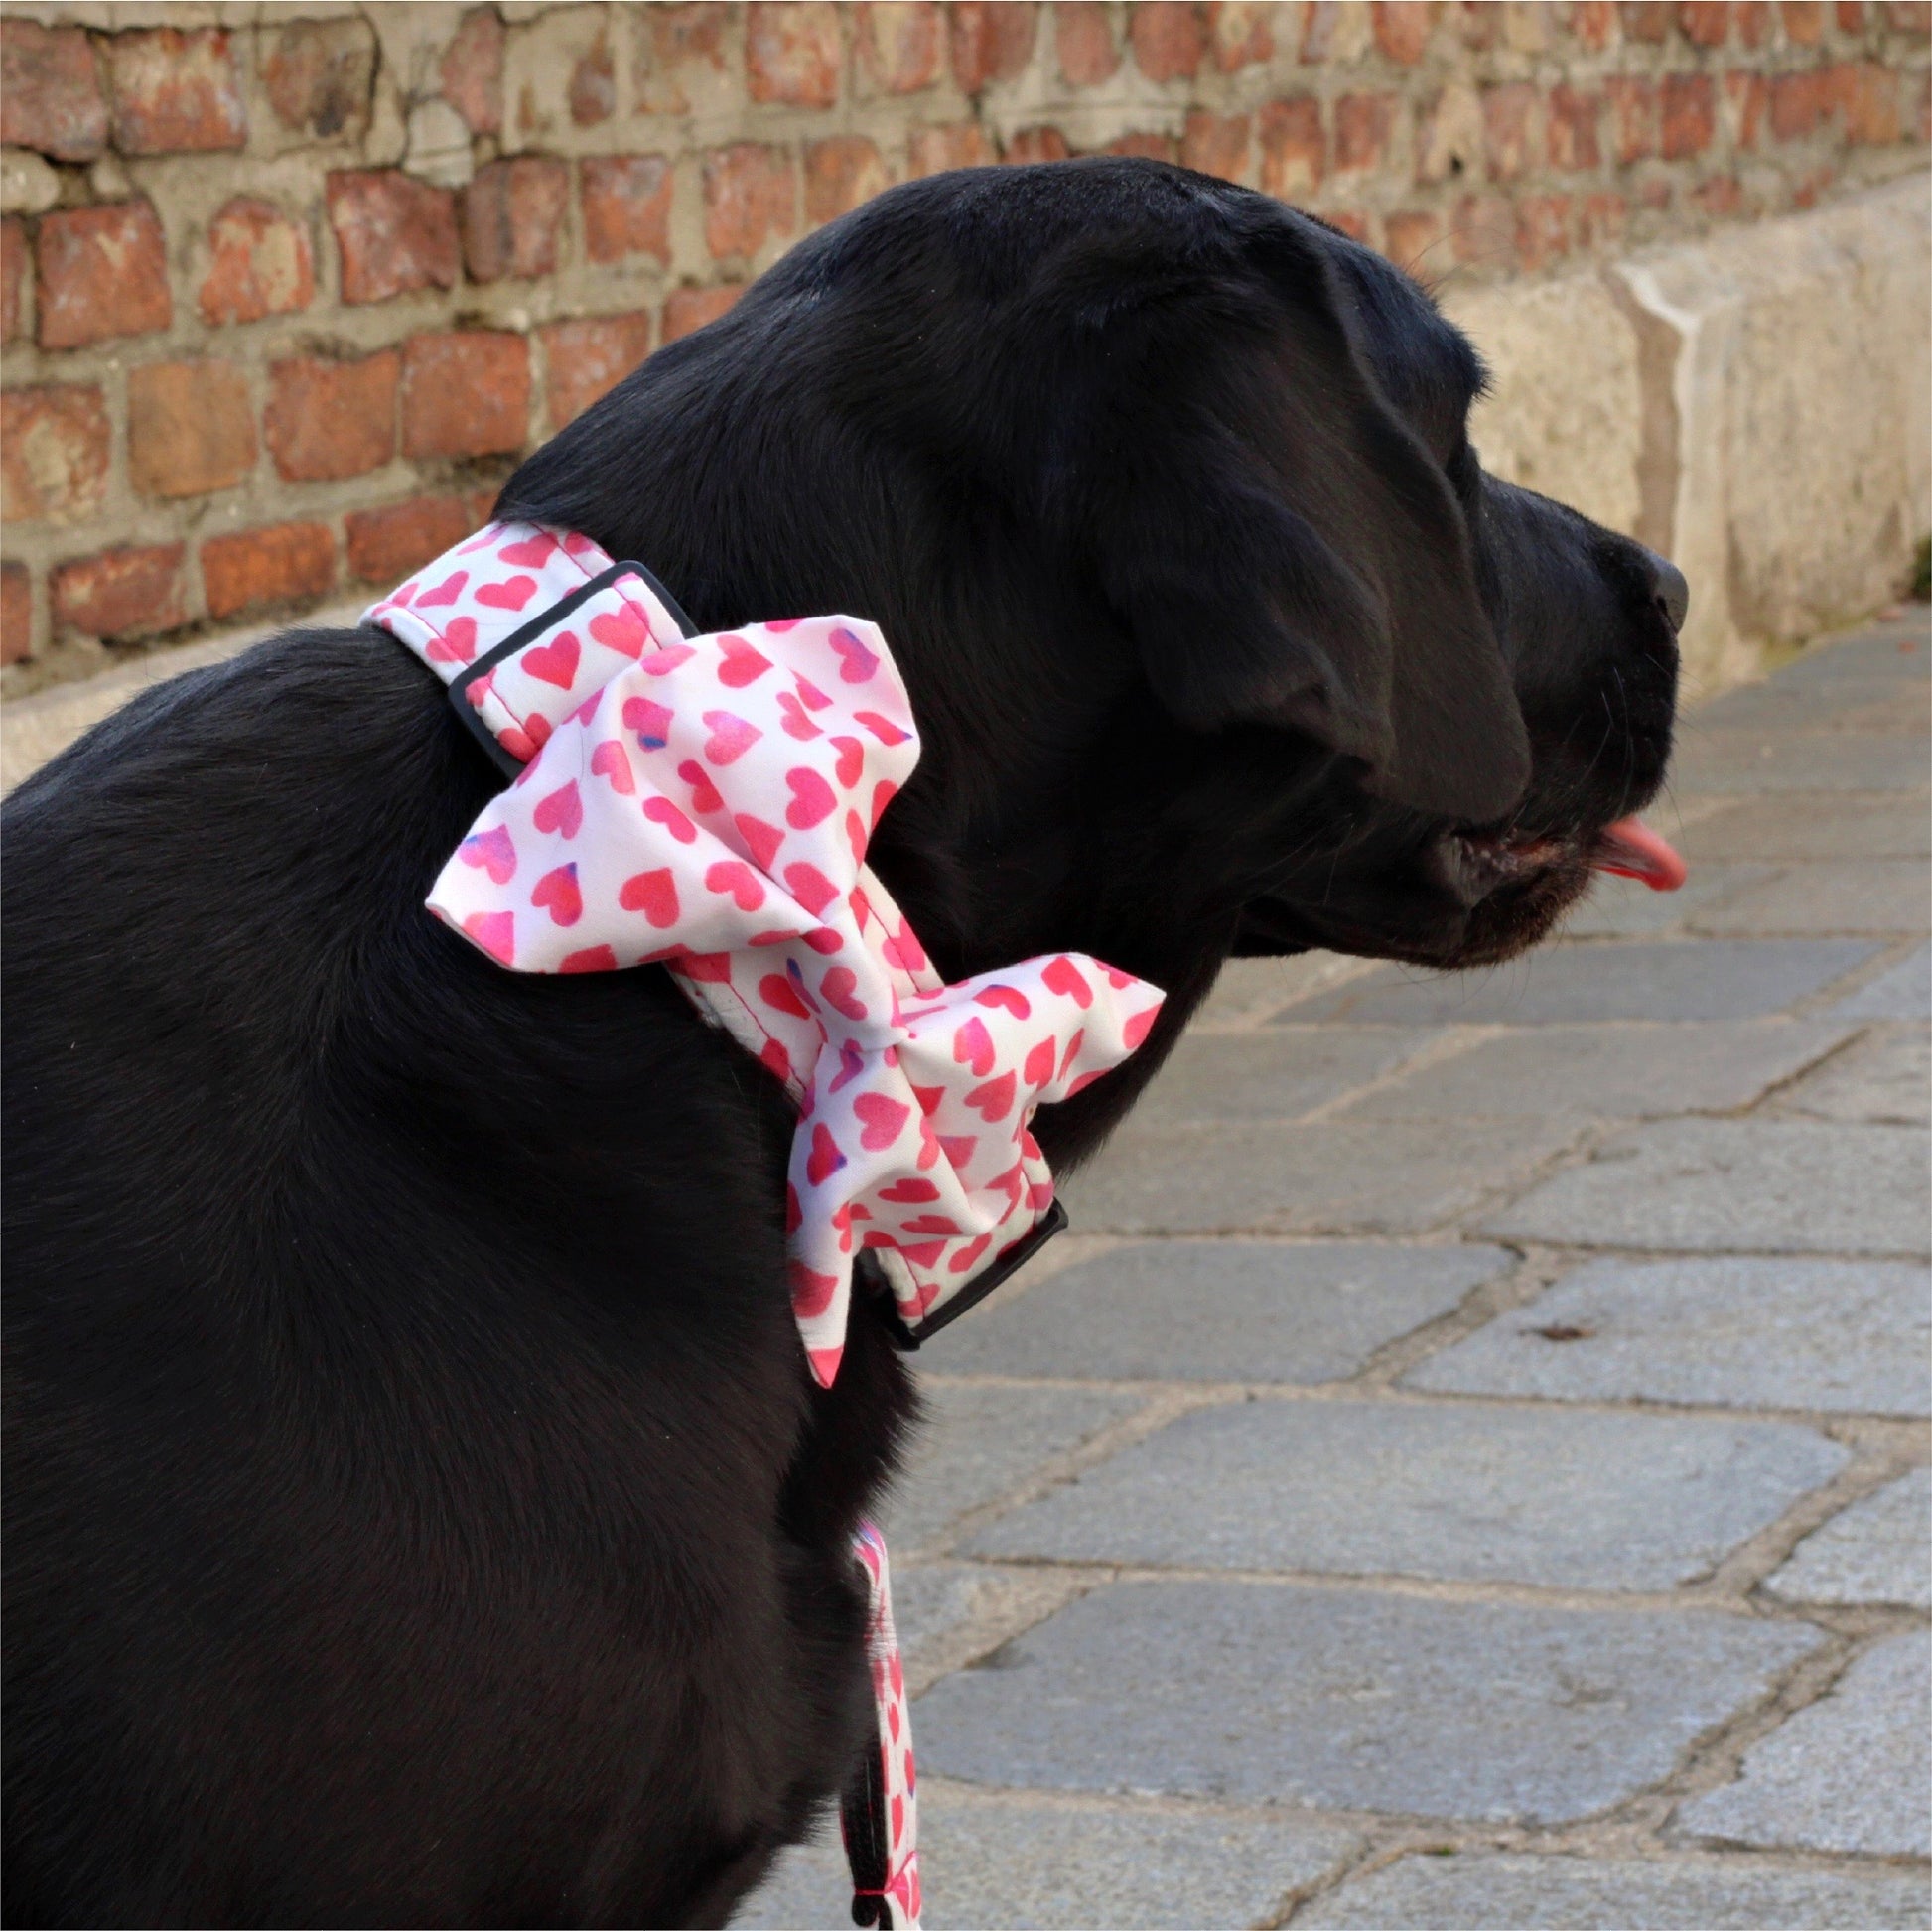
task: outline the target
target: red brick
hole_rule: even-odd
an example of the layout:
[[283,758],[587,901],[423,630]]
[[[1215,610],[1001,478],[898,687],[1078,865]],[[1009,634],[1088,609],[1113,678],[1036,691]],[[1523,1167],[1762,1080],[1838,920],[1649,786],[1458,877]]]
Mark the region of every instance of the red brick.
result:
[[702,97],[713,99],[730,89],[726,56],[726,28],[734,9],[719,0],[698,0],[693,4],[657,4],[628,10],[638,26],[633,77],[640,112],[682,114],[692,109],[694,84]]
[[1623,38],[1627,41],[1656,44],[1666,41],[1670,34],[1674,9],[1668,0],[1623,0],[1619,10]]
[[1562,171],[1594,170],[1600,160],[1596,126],[1603,102],[1600,94],[1581,92],[1565,83],[1552,89],[1548,101],[1547,137],[1549,166]]
[[964,93],[976,94],[992,81],[1011,79],[1024,69],[1032,56],[1036,34],[1036,7],[1032,0],[956,0],[950,9],[950,51],[954,78]]
[[646,358],[651,345],[651,318],[647,311],[551,323],[538,331],[545,354],[547,408],[552,431],[561,430]]
[[1822,41],[1825,24],[1823,0],[1784,0],[1779,9],[1785,37],[1790,44],[1798,46],[1816,46]]
[[1246,115],[1220,116],[1204,111],[1193,111],[1187,115],[1181,153],[1182,164],[1197,171],[1237,183],[1249,182],[1250,117]]
[[1515,244],[1517,260],[1524,269],[1535,271],[1570,253],[1569,222],[1571,201],[1568,196],[1533,195],[1520,198],[1516,206]]
[[24,223],[17,217],[8,216],[0,225],[0,342],[11,341],[27,333],[26,296],[31,283],[31,272]]
[[1604,89],[1612,110],[1617,162],[1624,165],[1655,155],[1658,147],[1659,132],[1657,91],[1654,82],[1646,78],[1613,75],[1605,80]]
[[1575,0],[1571,17],[1571,28],[1580,45],[1589,52],[1601,52],[1614,44],[1617,38],[1617,15],[1613,0]]
[[170,328],[173,318],[163,227],[150,202],[140,200],[49,213],[40,220],[36,246],[38,277],[38,340],[43,348],[71,348],[118,337],[136,336]]
[[1326,173],[1326,149],[1318,100],[1307,95],[1268,102],[1259,111],[1262,191],[1284,201],[1303,202],[1315,195]]
[[1368,245],[1371,237],[1370,219],[1364,211],[1350,208],[1328,208],[1320,211],[1318,218],[1334,229],[1353,240]]
[[391,461],[396,450],[396,407],[401,358],[392,348],[368,356],[341,361],[306,356],[277,361],[270,368],[270,399],[263,418],[264,437],[279,477],[288,482],[338,481],[368,473]]
[[558,240],[563,230],[569,194],[569,166],[561,159],[531,156],[491,163],[480,170],[461,194],[459,213],[465,264],[470,280],[485,284],[506,278],[532,279],[553,273],[558,264]]
[[823,0],[755,0],[746,10],[746,61],[750,94],[754,102],[779,102],[816,107],[828,107],[837,101],[843,53],[839,8]]
[[457,111],[474,135],[500,133],[502,121],[503,27],[492,7],[478,7],[466,13],[440,64],[439,76],[444,97]]
[[1271,60],[1276,52],[1273,23],[1275,8],[1268,0],[1211,0],[1206,9],[1210,39],[1217,70],[1227,74]]
[[1740,42],[1747,49],[1755,50],[1764,45],[1769,37],[1771,9],[1768,0],[1734,0],[1729,10]]
[[69,162],[84,162],[99,156],[106,144],[108,117],[87,34],[75,27],[47,28],[26,19],[0,19],[0,143],[31,149]]
[[1538,165],[1538,96],[1534,86],[1523,81],[1485,88],[1482,101],[1489,178],[1504,181],[1515,179]]
[[1114,38],[1110,8],[1093,0],[1060,0],[1054,9],[1055,49],[1061,76],[1072,86],[1094,85],[1109,79],[1119,67],[1122,58]]
[[1932,0],[1885,0],[1884,11],[1886,25],[1893,31],[1921,38],[1932,36]]
[[351,574],[363,582],[394,586],[473,532],[480,520],[462,498],[447,495],[419,497],[374,510],[351,512],[345,517],[346,553]]
[[607,41],[601,34],[596,44],[578,60],[566,94],[573,124],[580,127],[598,124],[611,117],[616,107],[615,67]]
[[454,195],[396,170],[333,171],[327,177],[328,209],[341,253],[343,302],[352,305],[370,304],[429,287],[452,289],[460,276],[460,252]]
[[1709,150],[1716,133],[1715,87],[1711,75],[1700,73],[1667,75],[1663,84],[1663,121],[1662,156],[1666,161],[1690,158]]
[[977,122],[968,121],[912,130],[908,138],[908,178],[919,178],[955,169],[991,165],[997,158],[984,131]]
[[1132,131],[1109,141],[1101,152],[1114,156],[1143,158],[1172,163],[1178,159],[1177,146],[1172,137],[1150,131]]
[[28,658],[32,648],[33,605],[31,574],[25,564],[7,563],[0,566],[0,665],[10,665]]
[[50,576],[50,601],[56,629],[64,633],[76,633],[114,641],[138,639],[179,627],[187,621],[183,581],[184,545],[178,542],[156,546],[118,548],[57,566]]
[[1456,206],[1450,239],[1458,262],[1493,264],[1510,261],[1514,254],[1515,209],[1507,197],[1493,193],[1461,197]]
[[375,60],[374,35],[367,21],[357,17],[323,21],[297,21],[282,29],[262,66],[262,81],[276,115],[285,128],[319,139],[359,139],[367,124]]
[[1724,74],[1724,89],[1735,148],[1746,152],[1753,151],[1758,145],[1769,98],[1769,83],[1759,73],[1737,70]]
[[1439,215],[1428,210],[1396,211],[1384,217],[1384,252],[1389,259],[1407,272],[1416,273],[1429,253],[1438,247],[1444,238],[1444,223]]
[[1505,0],[1461,0],[1457,23],[1463,44],[1472,50],[1485,51],[1494,46]]
[[1421,60],[1433,30],[1437,8],[1424,0],[1376,0],[1372,10],[1373,28],[1376,44],[1387,58],[1403,65],[1413,65]]
[[1386,162],[1399,96],[1386,94],[1345,94],[1336,100],[1334,110],[1334,166],[1337,174],[1351,171],[1380,169]]
[[922,90],[938,77],[942,22],[939,7],[931,0],[875,0],[874,4],[857,9],[857,42],[860,58],[871,80],[887,93],[897,95]]
[[128,379],[128,466],[130,483],[142,494],[167,500],[209,493],[241,483],[255,464],[257,445],[247,374],[240,365],[223,360],[160,362],[131,370]]
[[210,618],[223,619],[251,610],[312,601],[325,595],[336,583],[335,539],[327,526],[317,522],[296,522],[258,528],[210,538],[201,546],[201,562],[207,609]]
[[1062,161],[1070,158],[1071,150],[1060,129],[1048,126],[1035,126],[1018,130],[1005,145],[1004,158],[1011,165],[1029,165]]
[[0,520],[73,523],[98,514],[103,501],[110,461],[111,433],[101,389],[93,386],[50,385],[8,389],[0,393]]
[[1776,75],[1770,83],[1770,120],[1773,136],[1780,141],[1801,139],[1816,131],[1827,110],[1824,74],[1822,69]]
[[1715,217],[1729,217],[1738,213],[1743,205],[1742,191],[1735,176],[1725,175],[1706,181],[1693,193],[1692,202],[1703,213]]
[[1841,32],[1848,34],[1861,34],[1864,31],[1866,10],[1863,0],[1838,0],[1834,10],[1837,24]]
[[787,235],[793,231],[796,183],[793,161],[783,149],[741,142],[706,154],[703,166],[706,246],[714,259],[754,255],[771,235]]
[[1899,76],[1895,71],[1874,62],[1843,64],[1829,70],[1828,85],[1832,96],[1844,112],[1846,132],[1853,143],[1863,145],[1886,145],[1898,141],[1902,135],[1899,95]]
[[1304,28],[1299,58],[1302,65],[1320,65],[1329,60],[1343,18],[1343,8],[1334,0],[1311,0],[1304,10]]
[[646,254],[667,265],[669,257],[668,227],[673,184],[670,166],[662,155],[588,157],[580,165],[580,195],[587,252],[594,262],[615,262],[636,253]]
[[229,35],[222,30],[161,28],[118,33],[107,41],[114,144],[124,154],[136,155],[236,150],[247,143],[247,123]]
[[506,332],[477,330],[417,335],[404,345],[401,391],[402,454],[409,459],[472,457],[520,451],[528,439],[530,390],[528,344],[524,337]]
[[237,197],[219,210],[207,231],[210,265],[200,290],[198,304],[203,320],[211,327],[257,321],[268,315],[298,312],[310,306],[315,290],[312,253],[307,231],[267,202]]
[[1734,9],[1732,0],[1686,0],[1679,8],[1679,24],[1686,38],[1694,45],[1702,47],[1720,47],[1726,40]]
[[1585,249],[1620,245],[1627,228],[1627,206],[1623,197],[1612,193],[1597,193],[1585,197],[1579,212],[1579,243]]
[[1831,167],[1821,167],[1802,177],[1793,189],[1792,200],[1794,207],[1808,209],[1816,206],[1819,200],[1830,188],[1836,179],[1836,172]]
[[1922,143],[1932,142],[1932,72],[1922,69],[1908,78],[1907,85],[1910,97],[1911,128],[1913,138]]
[[717,320],[729,311],[743,291],[743,284],[726,284],[702,289],[678,289],[665,300],[662,319],[661,340],[665,345],[678,340]]
[[1140,0],[1128,10],[1129,32],[1136,63],[1149,79],[1159,82],[1195,75],[1205,49],[1198,7],[1170,0]]
[[805,153],[804,193],[807,223],[816,225],[830,220],[862,204],[891,185],[890,176],[874,142],[859,136],[836,136],[809,144]]

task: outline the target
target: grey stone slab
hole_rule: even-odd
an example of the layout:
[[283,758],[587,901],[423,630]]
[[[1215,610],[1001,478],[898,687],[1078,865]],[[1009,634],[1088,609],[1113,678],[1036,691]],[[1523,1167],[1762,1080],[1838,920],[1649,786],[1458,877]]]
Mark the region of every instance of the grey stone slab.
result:
[[1317,1898],[1291,1919],[1296,1931],[1314,1925],[1330,1931],[1923,1931],[1932,1917],[1932,1879],[1915,1870],[1780,1868],[1757,1860],[1683,1859],[1655,1860],[1478,1854],[1408,1857]]
[[968,1544],[975,1553],[1012,1558],[1519,1583],[1569,1588],[1663,1591],[1708,1574],[1725,1554],[1847,1465],[1850,1451],[1813,1431],[1784,1423],[1369,1401],[1248,1402],[1190,1413],[1073,1481],[981,1529]]
[[1932,671],[1925,607],[1919,605],[1862,627],[1857,634],[1819,642],[1773,674],[1772,683],[1795,688],[1829,688],[1856,681],[1875,679],[1900,685],[1923,684]]
[[1799,1543],[1789,1559],[1767,1581],[1765,1587],[1788,1600],[1845,1604],[1881,1603],[1932,1609],[1932,1470],[1922,1467],[1889,1484],[1837,1515]]
[[1932,1274],[1909,1262],[1726,1256],[1648,1262],[1598,1259],[1569,1274],[1527,1307],[1513,1310],[1409,1372],[1406,1385],[1432,1391],[1583,1401],[1645,1400],[1700,1405],[1923,1416],[1932,1406]]
[[1850,1019],[1925,1020],[1932,1015],[1932,946],[1921,946],[1894,966],[1834,1006],[1827,1017]]
[[1645,937],[1679,930],[1696,912],[1719,905],[1749,885],[1771,876],[1774,868],[1761,864],[1695,864],[1685,885],[1675,892],[1660,893],[1635,880],[1608,874],[1595,875],[1587,897],[1564,915],[1558,932],[1564,938]]
[[1009,1493],[1042,1463],[1072,1448],[1141,1405],[1139,1397],[1096,1390],[1062,1390],[970,1385],[927,1374],[919,1381],[927,1416],[880,1518],[892,1546],[917,1549],[941,1539],[960,1515]]
[[[1288,1817],[1235,1813],[1199,1806],[1182,1810],[963,1792],[927,1783],[919,1794],[923,1922],[933,1931],[964,1927],[1050,1931],[1198,1931],[1201,1926],[1234,1927],[1272,1921],[1288,1893],[1314,1883],[1355,1854],[1361,1841],[1347,1832]],[[785,1853],[771,1878],[732,1922],[743,1931],[807,1931],[807,1927],[850,1927],[850,1887],[835,1830],[821,1842]]]
[[1799,733],[1762,728],[1715,727],[1686,739],[1672,759],[1672,783],[1687,793],[1853,791],[1921,791],[1932,779],[1932,756],[1920,737],[1819,730]]
[[1594,1611],[1430,1600],[1365,1590],[1238,1582],[1159,1581],[1115,1584],[1095,1590],[972,1668],[942,1679],[913,1708],[922,1765],[930,1772],[993,1784],[1180,1794],[1483,1820],[1563,1821],[1601,1811],[1666,1775],[1696,1736],[1765,1693],[1823,1638],[1807,1625],[1702,1613]]
[[1742,1020],[1772,1014],[1819,990],[1873,955],[1878,948],[1867,941],[1843,939],[1604,942],[1548,948],[1501,967],[1463,974],[1375,976],[1295,1004],[1276,1023],[1338,1023],[1403,1025],[1579,1023],[1626,1020],[1669,1021]]
[[1846,1121],[1921,1125],[1932,1124],[1932,1035],[1925,1024],[1896,1023],[1876,1030],[1781,1093],[1776,1100],[1777,1112]]
[[949,1372],[1110,1379],[1220,1380],[1313,1384],[1352,1375],[1379,1346],[1455,1308],[1473,1287],[1508,1270],[1514,1257],[1496,1246],[1422,1247],[1323,1242],[1294,1245],[1236,1240],[1137,1243],[1067,1269],[1007,1303],[997,1293],[946,1332],[944,1359]]
[[1923,796],[1838,794],[1801,797],[1783,796],[1741,800],[1687,826],[1677,842],[1692,867],[1692,880],[1710,862],[1797,860],[1908,858],[1932,856],[1932,810]]
[[1146,1128],[1206,1121],[1292,1120],[1373,1081],[1418,1052],[1435,1035],[1430,1030],[1394,1028],[1298,1028],[1184,1036],[1135,1109],[1135,1125]]
[[1932,1856],[1932,1633],[1920,1629],[1885,1640],[1857,1660],[1827,1696],[1799,1711],[1745,1753],[1736,1781],[1683,1806],[1676,1820],[1682,1829],[1701,1837],[1756,1845],[1883,1855]]
[[1916,1128],[1782,1121],[1690,1119],[1656,1122],[1609,1140],[1588,1163],[1555,1175],[1482,1223],[1489,1234],[1580,1244],[1664,1249],[1924,1254],[1932,1244],[1927,1134]]
[[1687,923],[1692,931],[1720,935],[1738,934],[1864,933],[1917,934],[1932,924],[1932,870],[1920,859],[1794,863],[1762,882],[1745,887],[1719,903],[1694,910]]
[[1344,1109],[1338,1119],[1454,1119],[1523,1116],[1632,1119],[1690,1111],[1728,1111],[1747,1105],[1851,1036],[1845,1024],[1769,1021],[1535,1027],[1514,1030],[1455,1056],[1429,1064]]
[[1364,974],[1364,961],[1338,954],[1317,950],[1292,956],[1229,959],[1223,966],[1211,990],[1189,1023],[1190,1034],[1252,1027],[1280,1008],[1332,985]]
[[1186,1125],[1153,1129],[1133,1120],[1064,1189],[1071,1220],[1084,1232],[1417,1233],[1464,1213],[1521,1178],[1575,1140],[1579,1122],[1514,1121],[1435,1123],[1327,1121],[1311,1126],[1267,1123]]

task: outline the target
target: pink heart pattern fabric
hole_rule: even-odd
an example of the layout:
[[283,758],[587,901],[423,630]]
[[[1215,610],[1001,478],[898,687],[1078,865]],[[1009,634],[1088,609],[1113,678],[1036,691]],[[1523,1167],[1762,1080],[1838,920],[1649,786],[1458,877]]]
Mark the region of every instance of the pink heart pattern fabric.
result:
[[[1064,1099],[1127,1057],[1148,1035],[1165,997],[1159,989],[1081,954],[1051,954],[946,985],[865,858],[870,837],[920,755],[916,721],[886,640],[872,622],[839,615],[776,620],[710,636],[686,637],[663,600],[639,577],[621,577],[470,685],[469,699],[524,771],[480,817],[434,885],[428,909],[509,970],[565,974],[663,963],[695,1005],[781,1080],[800,1111],[787,1184],[787,1252],[792,1308],[813,1377],[830,1387],[842,1357],[856,1254],[874,1250],[905,1325],[915,1327],[1029,1235],[1053,1201],[1052,1176],[1029,1126],[1035,1107]],[[499,523],[436,561],[368,613],[449,682],[540,612],[612,568],[606,553],[583,536]]]
[[883,1839],[884,1871],[866,1870],[866,1887],[857,1889],[857,1899],[871,1901],[874,1922],[884,1931],[917,1931],[922,1904],[917,1850],[916,1776],[902,1664],[892,1613],[889,1560],[885,1541],[873,1523],[861,1523],[853,1545],[867,1587],[866,1647],[877,1724],[879,1780],[867,1790],[863,1816],[855,1815],[851,1796],[842,1808],[842,1828],[855,1873],[875,1861],[877,1841]]

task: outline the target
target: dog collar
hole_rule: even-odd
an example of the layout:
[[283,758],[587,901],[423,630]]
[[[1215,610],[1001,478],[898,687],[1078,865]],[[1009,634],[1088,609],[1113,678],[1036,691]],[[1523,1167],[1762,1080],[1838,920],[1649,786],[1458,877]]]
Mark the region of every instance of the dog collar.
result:
[[1063,1099],[1125,1058],[1146,1038],[1165,995],[1080,953],[1052,954],[946,985],[865,858],[872,830],[918,760],[918,729],[886,640],[872,622],[839,615],[779,620],[701,636],[642,565],[615,562],[583,535],[496,523],[435,561],[366,613],[448,682],[460,715],[515,782],[485,809],[434,885],[428,908],[506,969],[557,974],[662,963],[704,1017],[725,1031],[783,1082],[799,1111],[787,1185],[787,1251],[792,1306],[814,1378],[831,1386],[844,1346],[855,1257],[871,1256],[912,1345],[979,1299],[1062,1222],[1049,1170],[1028,1127],[1035,1106]]

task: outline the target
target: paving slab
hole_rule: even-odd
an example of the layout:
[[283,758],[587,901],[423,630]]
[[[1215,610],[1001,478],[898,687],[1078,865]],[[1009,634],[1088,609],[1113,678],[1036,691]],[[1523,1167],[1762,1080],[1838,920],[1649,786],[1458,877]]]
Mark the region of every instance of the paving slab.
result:
[[1692,882],[1707,862],[1932,857],[1932,811],[1925,796],[1840,794],[1740,800],[1689,823],[1676,841],[1692,866]]
[[1567,1275],[1525,1308],[1513,1310],[1409,1372],[1404,1385],[1428,1391],[1577,1401],[1640,1400],[1737,1408],[1773,1408],[1912,1416],[1932,1412],[1932,1273],[1910,1262],[1731,1256],[1644,1262],[1599,1258]]
[[1319,950],[1291,956],[1229,959],[1223,966],[1212,989],[1189,1023],[1188,1037],[1207,1032],[1249,1029],[1290,1003],[1376,969],[1360,959]]
[[1747,1844],[1883,1855],[1932,1856],[1932,1633],[1920,1630],[1887,1639],[1858,1659],[1825,1698],[1799,1711],[1744,1754],[1737,1781],[1683,1806],[1676,1820],[1681,1829],[1701,1837]]
[[1173,1241],[1136,1243],[1064,1270],[1006,1303],[998,1293],[959,1320],[943,1337],[948,1372],[1089,1379],[1273,1382],[1306,1385],[1341,1379],[1357,1371],[1377,1348],[1455,1308],[1474,1287],[1507,1271],[1515,1257],[1491,1245],[1433,1247],[1332,1242]]
[[1831,1008],[1827,1018],[1925,1021],[1932,1013],[1932,946],[1921,946],[1903,960]]
[[1430,1029],[1330,1027],[1258,1030],[1244,1033],[1184,1036],[1134,1110],[1135,1125],[1146,1130],[1199,1121],[1291,1120],[1372,1082],[1411,1057],[1438,1035]]
[[1791,863],[1771,877],[1726,895],[1721,902],[1691,908],[1687,921],[1690,931],[1719,935],[1738,933],[1774,934],[1831,933],[1917,934],[1932,924],[1932,873],[1922,859],[1865,859]]
[[1838,1515],[1800,1542],[1789,1559],[1764,1584],[1769,1590],[1789,1600],[1841,1604],[1880,1603],[1932,1609],[1932,1470],[1922,1467],[1890,1483]]
[[1801,732],[1715,725],[1685,738],[1673,759],[1672,781],[1691,794],[1834,791],[1914,791],[1924,789],[1932,772],[1926,743],[1915,735],[1897,736],[1824,730]]
[[1565,914],[1557,931],[1560,939],[1644,937],[1679,930],[1696,911],[1722,904],[1747,886],[1774,875],[1774,868],[1766,864],[1694,864],[1686,884],[1674,893],[1658,893],[1639,881],[1608,874],[1595,874],[1587,897]]
[[1915,1128],[1784,1121],[1682,1119],[1652,1123],[1608,1141],[1587,1164],[1561,1172],[1481,1224],[1493,1235],[1580,1244],[1664,1249],[1924,1254],[1932,1245],[1927,1134]]
[[1922,604],[1900,608],[1895,615],[1877,617],[1854,635],[1826,640],[1811,647],[1776,672],[1772,681],[1794,688],[1828,688],[1873,679],[1902,686],[1923,685],[1932,673],[1932,649],[1928,648],[1927,607]]
[[1342,1109],[1337,1119],[1462,1119],[1492,1117],[1639,1118],[1690,1111],[1729,1111],[1748,1105],[1852,1036],[1846,1023],[1766,1021],[1525,1027],[1486,1040],[1462,1053],[1425,1065]]
[[942,1539],[960,1515],[1010,1492],[1039,1466],[1142,1405],[1141,1397],[1097,1390],[1066,1390],[965,1384],[928,1374],[919,1377],[926,1421],[915,1437],[905,1465],[879,1516],[892,1547],[912,1550]]
[[1420,1233],[1469,1211],[1522,1179],[1577,1139],[1580,1122],[1532,1120],[1454,1123],[1330,1121],[1311,1125],[1253,1122],[1150,1127],[1131,1119],[1093,1164],[1070,1178],[1063,1191],[1073,1224],[1083,1232],[1146,1233],[1258,1232],[1301,1233]]
[[1460,974],[1378,974],[1297,1003],[1278,1016],[1276,1024],[1423,1025],[1743,1020],[1778,1013],[1875,955],[1877,946],[1858,939],[1716,940],[1602,943],[1551,947],[1494,969]]
[[1039,1499],[988,1524],[968,1541],[969,1552],[1005,1558],[1499,1582],[1605,1590],[1666,1590],[1707,1575],[1725,1555],[1848,1465],[1851,1452],[1810,1429],[1777,1423],[1363,1400],[1307,1402],[1251,1401],[1192,1412]]
[[1506,1603],[1427,1600],[1366,1590],[1244,1582],[1120,1582],[1095,1590],[972,1668],[942,1679],[913,1706],[922,1769],[993,1785],[1146,1792],[1501,1822],[1573,1820],[1612,1806],[1666,1775],[1695,1737],[1761,1696],[1824,1638],[1808,1625],[1706,1613],[1553,1609]]
[[1932,1124],[1932,1028],[1905,1022],[1883,1025],[1776,1097],[1777,1112],[1839,1120],[1923,1125]]
[[1315,1926],[1358,1931],[1921,1931],[1932,1918],[1932,1879],[1917,1870],[1781,1868],[1758,1860],[1649,1860],[1477,1854],[1408,1857],[1317,1898],[1292,1916],[1294,1931]]
[[[928,1782],[920,1789],[922,1921],[932,1931],[963,1927],[1049,1931],[1198,1931],[1201,1926],[1235,1927],[1273,1921],[1289,1893],[1320,1880],[1358,1851],[1361,1840],[1342,1830],[1289,1817],[1233,1812],[1201,1806],[1156,1808],[963,1792]],[[803,1931],[851,1925],[849,1880],[834,1830],[822,1842],[785,1853],[771,1878],[732,1922],[741,1931]]]

